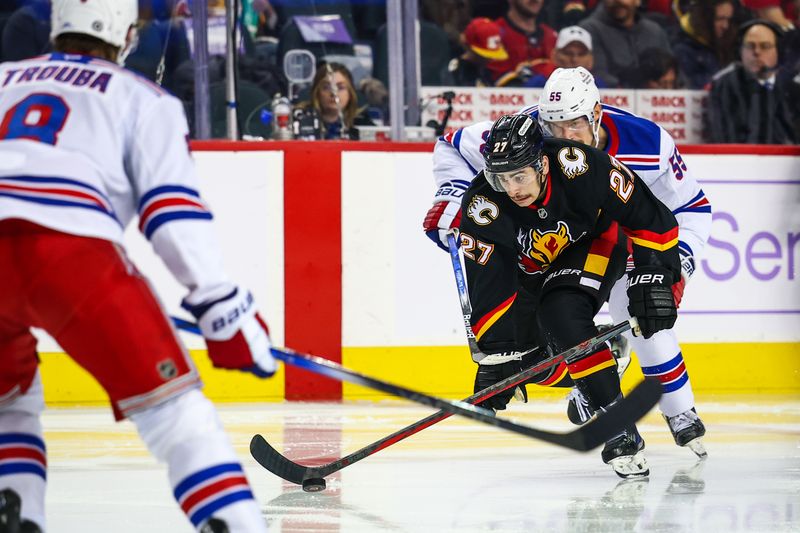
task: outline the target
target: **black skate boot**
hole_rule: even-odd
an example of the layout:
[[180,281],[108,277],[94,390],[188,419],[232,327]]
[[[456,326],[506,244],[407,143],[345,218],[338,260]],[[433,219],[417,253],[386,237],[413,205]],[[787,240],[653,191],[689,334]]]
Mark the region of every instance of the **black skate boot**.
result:
[[602,450],[601,457],[604,463],[611,465],[616,474],[623,478],[642,477],[649,475],[649,468],[643,453],[645,444],[635,427],[632,427],[607,442]]
[[211,518],[204,524],[199,533],[229,533],[229,529],[224,521],[220,519],[215,518]]
[[667,422],[674,439],[677,445],[683,447],[689,447],[699,458],[703,459],[707,457],[707,453],[701,439],[705,434],[705,427],[696,412],[694,407],[677,415],[671,417],[661,414]]
[[14,491],[10,489],[5,489],[0,492],[0,533],[41,533],[41,529],[34,523],[27,520],[21,520],[20,516],[21,508],[21,500],[18,494]]
[[18,533],[20,526],[20,520],[21,500],[18,494],[14,491],[10,489],[5,489],[0,492],[0,533]]

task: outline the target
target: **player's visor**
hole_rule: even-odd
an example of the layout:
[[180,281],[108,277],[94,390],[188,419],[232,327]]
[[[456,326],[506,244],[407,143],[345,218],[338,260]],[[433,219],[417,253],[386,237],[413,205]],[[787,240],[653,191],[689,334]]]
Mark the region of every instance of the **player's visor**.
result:
[[545,131],[554,137],[561,138],[565,137],[569,132],[578,132],[589,131],[590,125],[587,117],[583,116],[574,119],[563,121],[539,121]]
[[494,172],[484,171],[485,176],[491,187],[498,192],[507,192],[514,188],[524,187],[534,182],[537,178],[537,171],[531,166],[527,166],[522,168],[511,171],[503,172]]

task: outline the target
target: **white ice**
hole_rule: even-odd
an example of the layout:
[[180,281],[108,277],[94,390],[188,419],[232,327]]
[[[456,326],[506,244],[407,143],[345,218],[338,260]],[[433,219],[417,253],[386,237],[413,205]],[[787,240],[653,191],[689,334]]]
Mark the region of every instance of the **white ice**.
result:
[[[599,450],[581,454],[455,417],[439,423],[329,476],[326,491],[313,495],[261,468],[249,455],[249,439],[257,432],[293,460],[308,465],[331,462],[430,414],[431,410],[403,402],[287,403],[219,407],[268,523],[273,532],[580,532],[738,532],[742,531],[777,532],[800,531],[800,398],[737,398],[699,400],[698,409],[708,428],[705,444],[710,458],[700,463],[689,450],[675,446],[665,423],[654,411],[638,426],[645,439],[651,476],[643,480],[621,480],[600,460]],[[148,456],[130,423],[114,423],[108,409],[49,409],[43,417],[49,457],[48,531],[52,533],[149,533],[193,531],[171,497],[164,468]],[[525,405],[513,403],[508,417],[541,428],[567,430],[564,401],[540,400]]]

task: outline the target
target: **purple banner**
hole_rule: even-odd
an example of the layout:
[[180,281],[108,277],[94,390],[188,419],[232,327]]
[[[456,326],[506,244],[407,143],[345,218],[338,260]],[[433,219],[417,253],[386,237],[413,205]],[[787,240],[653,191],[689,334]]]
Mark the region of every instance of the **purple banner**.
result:
[[352,38],[347,29],[343,21],[339,15],[321,15],[317,16],[294,16],[293,18],[304,40],[308,43],[316,43],[320,42],[352,44]]

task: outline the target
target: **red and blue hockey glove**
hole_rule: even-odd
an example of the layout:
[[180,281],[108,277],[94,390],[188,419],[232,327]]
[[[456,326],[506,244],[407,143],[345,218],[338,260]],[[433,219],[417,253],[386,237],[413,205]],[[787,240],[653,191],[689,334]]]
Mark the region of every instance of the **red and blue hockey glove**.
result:
[[448,250],[447,235],[448,230],[459,227],[461,216],[461,200],[470,183],[465,180],[453,180],[445,182],[438,190],[434,198],[434,204],[427,213],[423,223],[423,228],[429,238],[441,248],[446,251]]
[[256,310],[252,294],[238,286],[224,296],[215,300],[195,305],[189,304],[185,299],[182,303],[182,307],[187,310],[197,319],[199,328],[206,341],[209,356],[214,366],[218,368],[233,369],[250,372],[259,377],[268,377],[273,375],[277,368],[277,362],[270,353],[271,345],[268,328]]
[[629,273],[627,292],[629,301],[628,308],[630,314],[637,319],[643,338],[649,338],[658,331],[672,328],[677,318],[677,310],[672,291],[672,274],[666,269],[659,267],[637,267]]

